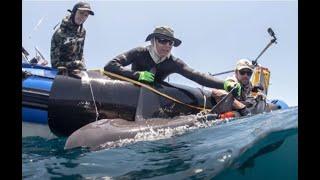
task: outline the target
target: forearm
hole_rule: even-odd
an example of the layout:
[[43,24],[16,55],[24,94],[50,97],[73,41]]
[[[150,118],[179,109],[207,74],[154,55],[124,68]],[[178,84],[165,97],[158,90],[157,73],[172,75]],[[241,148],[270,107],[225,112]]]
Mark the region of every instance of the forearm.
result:
[[185,77],[189,78],[189,79],[194,81],[203,86],[214,88],[221,89],[223,89],[223,84],[224,82],[222,80],[215,78],[214,77],[207,74],[202,73],[192,70],[194,71],[192,71],[185,73]]
[[114,59],[112,60],[108,63],[105,65],[104,70],[107,71],[115,73],[132,79],[137,80],[138,80],[139,76],[140,75],[136,72],[126,68],[118,61],[118,60]]
[[220,89],[223,89],[223,80],[221,80],[207,74],[206,74],[196,71],[185,64],[181,62],[180,69],[180,74],[189,79],[201,85],[208,87]]
[[85,34],[84,36],[84,40],[82,42],[82,46],[81,44],[79,56],[80,58],[79,59],[81,62],[83,66],[83,68],[86,68],[86,65],[83,53],[84,46],[85,40]]
[[128,51],[117,56],[110,61],[105,65],[104,70],[107,71],[115,73],[132,79],[137,80],[138,80],[139,76],[139,73],[135,71],[128,68],[124,68],[126,67],[124,66],[133,65],[132,63],[139,58],[137,57],[141,49],[139,51],[139,48],[135,48]]
[[56,68],[60,66],[65,66],[65,63],[61,61],[60,60],[58,56],[56,55],[51,55],[51,66],[54,68]]
[[53,68],[56,68],[60,66],[65,66],[65,64],[62,60],[61,62],[61,48],[63,40],[63,37],[59,35],[61,34],[56,32],[55,32],[52,38],[51,43],[51,49],[50,54],[51,64]]
[[80,61],[83,69],[86,69],[86,65],[85,60],[82,55],[82,58],[78,61]]

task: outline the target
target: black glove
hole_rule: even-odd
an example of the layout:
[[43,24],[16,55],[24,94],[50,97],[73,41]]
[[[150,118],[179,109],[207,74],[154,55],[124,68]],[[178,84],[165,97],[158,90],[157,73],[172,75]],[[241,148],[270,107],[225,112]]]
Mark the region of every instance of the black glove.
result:
[[78,60],[74,61],[73,61],[68,65],[68,69],[77,69],[81,70],[84,69],[84,65],[82,61]]
[[57,67],[58,71],[57,75],[67,75],[68,74],[67,69],[65,66],[59,66]]
[[252,92],[258,92],[258,90],[264,91],[263,90],[265,89],[260,85],[256,85],[258,86],[254,86],[252,89]]
[[239,112],[241,116],[244,116],[251,115],[251,114],[250,110],[246,107],[243,108],[237,111]]
[[77,79],[81,79],[82,78],[82,74],[81,70],[77,69],[74,70],[69,73],[70,78],[71,77],[73,77]]

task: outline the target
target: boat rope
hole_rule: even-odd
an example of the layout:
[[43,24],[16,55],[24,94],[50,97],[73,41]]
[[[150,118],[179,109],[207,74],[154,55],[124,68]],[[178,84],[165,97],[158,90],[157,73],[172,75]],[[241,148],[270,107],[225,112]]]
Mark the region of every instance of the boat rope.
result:
[[213,108],[209,111],[207,112],[212,112],[223,102],[230,96],[232,95],[233,91],[237,90],[236,89],[236,86],[234,86],[227,95],[224,96]]
[[218,102],[216,104],[212,109],[204,109],[198,113],[197,112],[197,116],[196,114],[198,120],[202,120],[201,119],[206,121],[209,120],[213,120],[218,118],[219,116],[219,114],[215,113],[214,112],[215,109],[230,96],[233,92],[234,91],[236,90],[236,86],[234,86],[227,95],[226,95]]
[[204,92],[203,91],[203,85],[201,89],[200,87],[199,89],[203,96],[204,101],[203,108],[201,111],[203,112],[207,112],[206,105],[206,101],[207,99]]
[[195,109],[202,111],[202,110],[206,108],[200,107],[199,107],[184,103],[177,99],[166,94],[162,93],[159,91],[155,89],[150,86],[140,82],[134,80],[117,74],[103,70],[99,69],[102,74],[116,78],[118,78],[118,79],[133,83],[134,84],[145,88],[159,95],[171,100],[175,102],[186,106],[190,108]]
[[94,95],[91,84],[91,79],[88,74],[87,72],[83,71],[88,79],[89,86],[90,88],[91,94],[95,109],[96,115],[96,122],[98,120],[99,114],[96,103],[94,96]]

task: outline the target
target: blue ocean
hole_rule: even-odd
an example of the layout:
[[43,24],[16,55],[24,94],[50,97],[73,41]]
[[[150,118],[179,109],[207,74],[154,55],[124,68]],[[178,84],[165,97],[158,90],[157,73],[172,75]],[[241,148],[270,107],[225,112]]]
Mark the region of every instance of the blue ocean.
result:
[[[85,148],[78,148],[64,151],[65,138],[46,139],[39,137],[27,137],[22,139],[22,179],[44,179],[195,179],[240,180],[269,180],[298,179],[298,107],[291,108],[228,121],[220,123],[205,124],[197,128],[183,129],[177,129],[164,135],[158,134],[146,134],[138,139],[121,143],[114,147],[97,151],[90,151]],[[162,137],[155,138],[155,135]]]

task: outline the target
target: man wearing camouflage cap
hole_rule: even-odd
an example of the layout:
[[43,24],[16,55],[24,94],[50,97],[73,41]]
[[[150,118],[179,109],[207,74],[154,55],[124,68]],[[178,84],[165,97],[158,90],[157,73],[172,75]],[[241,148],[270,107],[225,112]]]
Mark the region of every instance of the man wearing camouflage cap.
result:
[[224,83],[224,88],[226,91],[230,91],[235,85],[236,89],[236,92],[239,100],[241,101],[245,101],[247,98],[247,96],[249,96],[252,89],[252,85],[250,81],[251,76],[253,72],[253,66],[251,62],[249,60],[245,59],[239,59],[236,65],[235,72],[235,73],[232,77],[228,77]]
[[72,11],[68,10],[71,14],[66,16],[62,21],[60,26],[53,35],[51,42],[51,64],[53,68],[57,68],[62,71],[72,72],[76,70],[85,70],[85,65],[83,55],[83,49],[85,40],[86,32],[85,28],[83,27],[83,23],[85,22],[89,15],[95,15],[90,6],[87,2],[80,1],[74,5]]
[[[137,47],[117,56],[105,65],[104,70],[108,71],[128,77],[132,79],[147,83],[152,83],[155,81],[163,81],[168,75],[173,73],[177,73],[183,76],[204,86],[221,89],[223,89],[223,81],[206,74],[198,72],[191,68],[180,59],[176,57],[171,54],[172,46],[177,47],[181,44],[181,40],[175,37],[172,28],[165,26],[160,26],[155,28],[153,32],[147,36],[146,41],[151,41],[151,45],[144,47]],[[131,69],[124,68],[124,66],[127,66],[131,64]]]
[[235,92],[234,95],[236,98],[234,105],[235,105],[242,108],[238,110],[242,116],[250,114],[250,111],[247,106],[248,106],[248,100],[247,102],[248,97],[253,89],[250,79],[253,72],[254,67],[251,62],[247,59],[239,59],[236,65],[235,72],[235,73],[232,77],[228,77],[225,81],[224,84],[224,88],[226,91],[230,91],[234,88],[236,88],[234,92]]

